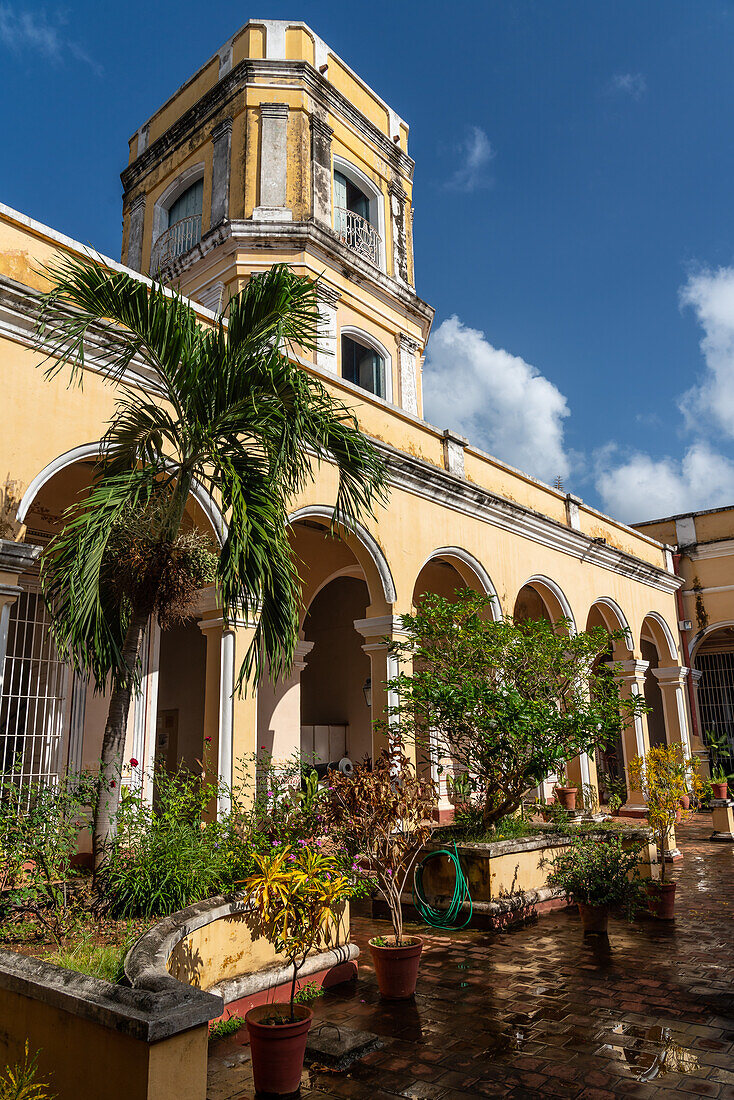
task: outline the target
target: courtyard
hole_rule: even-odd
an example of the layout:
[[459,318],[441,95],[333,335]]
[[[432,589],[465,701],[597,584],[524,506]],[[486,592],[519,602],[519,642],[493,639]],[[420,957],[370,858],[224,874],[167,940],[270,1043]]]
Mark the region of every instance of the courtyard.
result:
[[[352,918],[352,937],[361,948],[358,982],[338,986],[312,1002],[315,1030],[326,1022],[375,1033],[381,1045],[342,1074],[313,1065],[304,1071],[301,1098],[332,1097],[377,1100],[396,1096],[424,1100],[450,1100],[486,1096],[528,1100],[533,1097],[562,1096],[584,1100],[611,1100],[615,1097],[666,1098],[674,1094],[734,1098],[734,852],[730,845],[711,843],[711,817],[700,813],[679,828],[678,841],[683,858],[673,869],[678,898],[675,922],[662,922],[642,915],[632,924],[617,918],[610,920],[609,937],[583,937],[576,909],[552,911],[529,925],[496,935],[473,931],[440,933],[413,926],[426,940],[415,1001],[401,1004],[380,1001],[366,941],[386,926],[361,913]],[[242,1032],[211,1047],[207,1100],[234,1100],[253,1096],[248,1047]]]

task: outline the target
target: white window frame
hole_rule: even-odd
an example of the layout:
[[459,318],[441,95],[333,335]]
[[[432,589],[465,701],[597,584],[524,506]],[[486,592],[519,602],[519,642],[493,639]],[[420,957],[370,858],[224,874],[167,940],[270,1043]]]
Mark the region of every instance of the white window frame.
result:
[[[335,153],[332,158],[332,196],[333,194],[333,172],[340,172],[361,191],[366,195],[370,204],[370,220],[378,232],[380,239],[379,269],[386,273],[385,199],[382,191],[364,172],[355,165]],[[335,207],[332,200],[332,225],[335,225]]]
[[344,325],[339,328],[338,337],[339,377],[346,382],[350,382],[343,377],[341,356],[342,354],[341,337],[346,336],[358,343],[373,350],[383,358],[385,377],[385,396],[376,395],[354,383],[351,383],[359,392],[377,400],[393,404],[393,368],[392,357],[385,346],[378,339],[368,332],[351,325]]
[[[205,162],[200,162],[184,170],[161,194],[154,204],[153,217],[152,246],[158,239],[169,228],[168,221],[168,213],[172,205],[187,189],[205,176]],[[202,224],[203,222],[203,207],[202,209]]]

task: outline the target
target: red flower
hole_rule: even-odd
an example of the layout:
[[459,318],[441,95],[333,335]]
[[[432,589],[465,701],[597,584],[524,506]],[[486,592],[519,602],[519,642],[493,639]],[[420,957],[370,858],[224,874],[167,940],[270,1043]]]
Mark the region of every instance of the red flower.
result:
[[132,757],[130,760],[130,765],[133,767],[137,767],[139,762],[136,758]]
[[116,786],[116,781],[114,780],[113,779],[110,783],[110,786],[113,790]]
[[212,737],[207,735],[207,736],[204,737],[205,744],[206,742],[208,744],[211,743]]

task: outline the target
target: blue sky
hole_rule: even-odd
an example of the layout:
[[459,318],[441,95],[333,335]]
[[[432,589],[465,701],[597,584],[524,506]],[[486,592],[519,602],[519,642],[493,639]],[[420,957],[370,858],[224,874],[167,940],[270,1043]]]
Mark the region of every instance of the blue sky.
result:
[[124,6],[83,0],[47,5],[0,0],[0,104],[4,126],[0,187],[1,200],[113,256],[120,255],[120,170],[125,165],[128,136],[249,17],[304,19],[411,124],[411,153],[415,160],[415,243],[418,292],[438,309],[425,374],[427,416],[441,425],[457,427],[486,449],[550,482],[560,473],[567,488],[627,521],[734,502],[734,3],[721,0],[490,0],[441,4],[373,1],[357,21],[352,7],[324,0],[252,8],[218,1],[129,0]]

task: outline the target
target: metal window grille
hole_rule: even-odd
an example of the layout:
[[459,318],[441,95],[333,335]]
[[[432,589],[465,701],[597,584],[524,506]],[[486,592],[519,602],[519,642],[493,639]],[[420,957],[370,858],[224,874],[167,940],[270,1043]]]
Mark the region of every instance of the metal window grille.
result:
[[698,687],[698,698],[703,732],[711,730],[726,736],[729,747],[729,761],[722,761],[727,771],[734,771],[734,652],[713,652],[698,654],[695,663],[697,668],[703,674]]
[[66,715],[69,684],[69,670],[60,659],[50,634],[50,620],[37,581],[23,579],[23,590],[11,610],[0,707],[0,787],[11,780],[23,784],[40,781],[55,782],[59,775],[62,738]]

